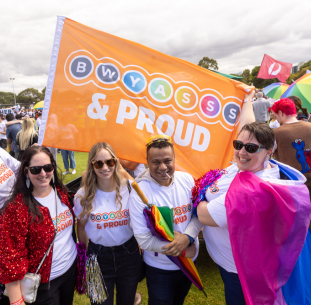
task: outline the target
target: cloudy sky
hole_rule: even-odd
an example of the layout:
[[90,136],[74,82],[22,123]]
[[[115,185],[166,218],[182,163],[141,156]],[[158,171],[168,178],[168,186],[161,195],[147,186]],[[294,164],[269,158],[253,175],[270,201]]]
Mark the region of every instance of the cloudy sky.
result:
[[16,94],[29,87],[42,90],[46,85],[57,15],[64,16],[99,30],[137,42],[165,53],[197,64],[200,59],[206,56],[217,59],[220,72],[229,73],[241,72],[247,68],[251,69],[256,65],[260,65],[264,52],[280,61],[295,63],[311,60],[311,0],[263,0],[259,1],[245,0],[161,0],[153,1],[149,0],[79,1],[60,0],[17,1],[1,1],[0,36],[0,91],[12,91],[12,84],[8,78],[15,77],[14,84]]

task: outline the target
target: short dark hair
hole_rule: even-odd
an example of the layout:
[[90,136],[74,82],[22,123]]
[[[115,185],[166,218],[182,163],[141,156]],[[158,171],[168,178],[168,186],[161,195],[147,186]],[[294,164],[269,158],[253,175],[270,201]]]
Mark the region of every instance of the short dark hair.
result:
[[240,131],[238,135],[239,136],[243,131],[247,131],[250,133],[250,137],[254,136],[260,144],[267,147],[267,149],[271,149],[274,147],[275,139],[274,133],[273,131],[266,123],[262,122],[254,122],[249,124],[245,124]]
[[158,141],[156,142],[155,142],[147,146],[147,155],[148,157],[148,153],[151,148],[156,148],[161,149],[167,147],[171,147],[172,150],[175,155],[174,150],[173,144],[166,141]]
[[6,119],[8,122],[14,120],[14,115],[11,113],[10,113],[6,115]]
[[19,114],[16,114],[16,119],[19,120],[23,117],[22,116],[19,112]]

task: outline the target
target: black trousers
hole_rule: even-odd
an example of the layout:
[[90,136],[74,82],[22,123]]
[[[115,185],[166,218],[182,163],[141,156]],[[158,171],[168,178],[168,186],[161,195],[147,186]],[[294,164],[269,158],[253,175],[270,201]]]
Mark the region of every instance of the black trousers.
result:
[[30,304],[35,305],[69,305],[73,304],[74,291],[76,279],[77,260],[75,260],[71,267],[62,275],[54,280],[50,281],[50,286],[48,290],[48,283],[40,285],[37,293],[37,297],[35,302]]
[[[114,287],[116,287],[116,305],[130,305],[134,304],[135,297],[138,281],[139,281],[141,265],[141,258],[137,242],[134,236],[129,240],[120,246],[110,247],[106,247],[93,243],[90,239],[88,247],[88,254],[96,254],[97,256],[98,263],[100,267],[109,296],[101,305],[114,305]],[[92,305],[96,305],[96,303],[92,303]]]

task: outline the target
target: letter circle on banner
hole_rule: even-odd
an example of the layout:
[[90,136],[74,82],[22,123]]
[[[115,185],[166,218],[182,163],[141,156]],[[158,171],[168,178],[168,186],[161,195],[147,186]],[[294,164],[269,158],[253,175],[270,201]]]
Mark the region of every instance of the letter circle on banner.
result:
[[132,92],[138,94],[142,92],[146,89],[147,85],[147,81],[144,75],[140,72],[133,70],[129,71],[128,71],[123,74],[122,80],[126,88]]
[[152,97],[155,100],[159,102],[166,102],[171,99],[171,98],[173,94],[173,88],[172,86],[166,79],[162,78],[156,78],[150,81],[148,88],[149,92],[149,93]]
[[96,70],[96,76],[99,81],[105,84],[113,84],[119,81],[120,77],[120,72],[118,68],[114,64],[108,63],[101,63],[97,65]]
[[87,56],[83,55],[79,55],[74,58],[71,62],[69,68],[70,73],[72,77],[79,80],[84,79],[91,75],[93,71],[94,67],[93,61]]
[[227,124],[234,126],[237,120],[240,109],[240,107],[237,103],[233,102],[228,102],[224,107],[222,113],[222,115]]
[[214,118],[218,116],[221,110],[221,104],[218,98],[215,96],[211,94],[207,94],[203,96],[202,97],[199,104],[202,114],[208,118]]
[[195,108],[197,104],[198,100],[198,97],[196,92],[191,88],[187,86],[182,86],[177,89],[174,96],[175,97],[175,101],[180,108],[184,110],[191,110]]

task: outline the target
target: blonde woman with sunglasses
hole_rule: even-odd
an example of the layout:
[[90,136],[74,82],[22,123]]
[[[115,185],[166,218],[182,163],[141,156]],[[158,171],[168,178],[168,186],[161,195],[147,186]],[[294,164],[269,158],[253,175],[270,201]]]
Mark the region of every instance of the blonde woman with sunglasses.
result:
[[80,241],[88,248],[88,254],[96,254],[97,258],[108,292],[108,298],[104,303],[108,305],[113,304],[114,300],[114,286],[116,286],[116,304],[123,305],[134,304],[137,285],[140,276],[141,260],[139,249],[130,224],[129,206],[128,202],[131,188],[126,178],[124,178],[120,162],[111,146],[108,143],[102,142],[94,145],[90,150],[86,172],[83,176],[82,187],[77,193],[74,201],[75,205],[74,210],[78,220],[78,236]]

